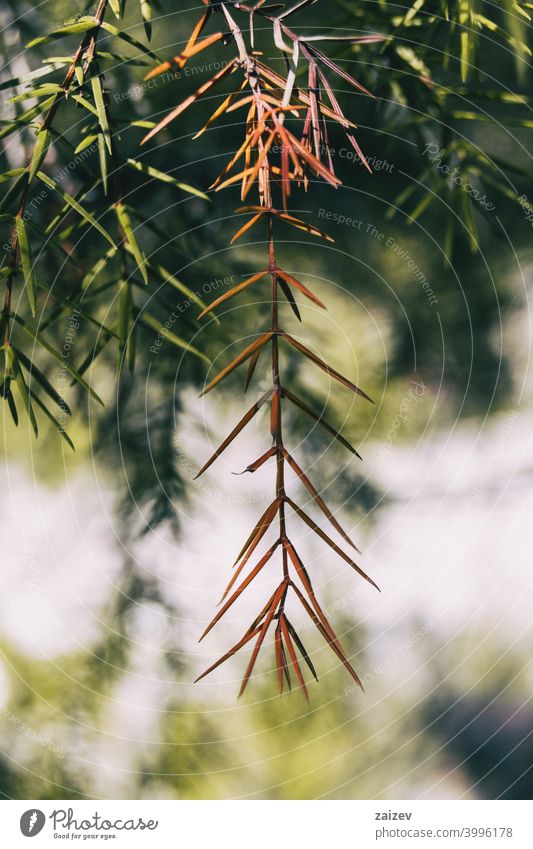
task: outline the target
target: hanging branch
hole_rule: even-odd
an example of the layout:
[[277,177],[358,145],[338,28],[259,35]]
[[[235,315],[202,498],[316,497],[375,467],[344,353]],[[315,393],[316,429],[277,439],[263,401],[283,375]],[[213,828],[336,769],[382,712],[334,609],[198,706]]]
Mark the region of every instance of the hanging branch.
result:
[[[288,345],[357,395],[371,401],[365,392],[322,360],[284,330],[280,322],[280,292],[284,295],[297,318],[301,318],[294,292],[299,292],[320,308],[326,308],[307,287],[282,268],[277,260],[274,229],[281,222],[317,237],[332,240],[315,226],[288,214],[288,199],[294,184],[307,190],[311,176],[321,178],[334,187],[340,185],[330,156],[326,122],[338,124],[368,167],[353,133],[355,126],[343,113],[326,76],[326,68],[368,95],[363,86],[315,48],[318,37],[307,39],[295,34],[285,23],[292,14],[310,4],[304,0],[274,17],[262,3],[252,5],[225,2],[209,3],[182,53],[150,72],[150,77],[175,65],[182,68],[190,57],[218,42],[233,43],[237,54],[214,76],[168,114],[144,138],[145,143],[223,80],[237,78],[237,83],[197,136],[225,113],[244,112],[245,139],[212,186],[216,191],[240,182],[242,202],[255,188],[259,203],[242,207],[239,212],[251,216],[230,241],[234,243],[259,222],[266,227],[267,266],[217,298],[210,306],[211,311],[251,286],[259,286],[268,276],[270,292],[270,325],[205,387],[203,395],[214,388],[239,366],[248,362],[247,388],[262,351],[270,346],[272,388],[254,404],[197,474],[201,476],[232,442],[265,404],[269,404],[272,447],[244,471],[252,473],[269,461],[275,462],[274,499],[251,532],[234,563],[235,571],[222,597],[223,605],[203,633],[204,638],[279,551],[282,567],[279,585],[240,641],[196,680],[203,678],[254,639],[255,643],[239,692],[244,692],[270,627],[274,629],[275,661],[280,692],[291,685],[293,675],[307,697],[302,663],[317,677],[309,656],[286,613],[287,596],[294,594],[317,629],[360,687],[361,683],[315,596],[311,580],[290,538],[288,527],[289,514],[301,520],[364,579],[375,587],[374,581],[287,495],[285,468],[290,467],[334,528],[352,548],[356,547],[284,444],[282,409],[286,400],[325,429],[353,453],[360,456],[341,434],[284,385],[279,365],[280,345]],[[286,75],[282,75],[262,62],[253,51],[254,20],[256,16],[271,23],[275,45],[286,59]],[[278,538],[246,576],[245,569],[268,531],[277,524]],[[199,41],[206,25],[217,12],[225,27]],[[232,13],[245,12],[249,19],[250,47]],[[286,117],[304,120],[301,135],[296,135],[287,126]],[[381,40],[381,36],[367,34],[348,38],[349,42],[369,43]],[[307,66],[307,86],[297,84],[297,73],[303,64]],[[274,206],[273,193],[280,194],[281,208]]]

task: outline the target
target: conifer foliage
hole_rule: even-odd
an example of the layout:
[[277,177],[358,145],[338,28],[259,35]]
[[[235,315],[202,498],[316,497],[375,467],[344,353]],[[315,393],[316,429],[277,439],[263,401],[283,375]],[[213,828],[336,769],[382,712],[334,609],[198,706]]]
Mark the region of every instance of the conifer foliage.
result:
[[[260,357],[269,357],[272,385],[247,412],[199,471],[201,476],[242,431],[264,405],[269,405],[271,447],[244,471],[253,473],[266,463],[272,464],[274,476],[273,498],[244,543],[234,563],[235,570],[223,595],[221,608],[201,636],[208,634],[263,569],[280,560],[280,582],[241,639],[200,677],[208,674],[246,645],[254,645],[239,692],[244,692],[268,634],[272,631],[279,691],[297,682],[307,698],[304,667],[316,678],[316,671],[301,638],[286,614],[287,596],[294,594],[319,632],[359,686],[361,682],[316,597],[310,577],[290,537],[289,523],[298,520],[310,529],[363,579],[377,586],[352,558],[290,497],[285,487],[288,469],[301,482],[321,512],[354,552],[356,548],[284,442],[283,411],[287,404],[324,429],[354,455],[360,456],[340,432],[285,384],[279,365],[279,346],[284,346],[307,360],[362,399],[371,400],[365,392],[286,331],[282,323],[280,302],[283,295],[298,320],[302,320],[295,296],[303,295],[319,308],[325,308],[315,294],[278,264],[275,239],[277,227],[288,226],[329,241],[330,237],[315,226],[288,213],[288,200],[297,188],[308,189],[314,179],[323,179],[333,187],[340,185],[329,150],[329,127],[337,124],[367,167],[365,158],[356,138],[354,124],[343,112],[327,75],[339,77],[367,96],[371,96],[361,83],[323,53],[323,43],[339,41],[362,44],[383,41],[380,35],[372,33],[337,38],[332,35],[302,37],[292,27],[292,20],[310,4],[304,0],[280,11],[261,3],[209,3],[193,30],[183,51],[157,67],[151,74],[167,72],[173,65],[182,69],[191,58],[220,40],[233,48],[234,56],[193,94],[176,106],[144,137],[146,143],[216,86],[228,80],[231,90],[197,135],[226,113],[242,115],[243,141],[210,188],[218,190],[238,183],[243,205],[255,192],[255,198],[237,210],[248,218],[231,239],[233,244],[254,227],[266,228],[266,265],[220,296],[200,314],[201,318],[250,287],[267,289],[271,307],[268,327],[205,386],[204,394],[210,392],[238,367],[247,364],[245,388],[249,385]],[[256,22],[271,25],[274,45],[285,60],[285,73],[274,70],[253,47]],[[260,547],[268,530],[277,526],[277,539],[263,554]],[[246,34],[240,20],[247,23]]]

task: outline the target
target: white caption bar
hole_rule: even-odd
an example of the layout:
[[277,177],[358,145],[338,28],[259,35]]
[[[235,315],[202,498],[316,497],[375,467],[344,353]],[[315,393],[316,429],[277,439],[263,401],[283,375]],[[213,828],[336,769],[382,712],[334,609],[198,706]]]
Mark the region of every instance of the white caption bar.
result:
[[0,807],[2,846],[34,848],[77,844],[124,847],[167,847],[194,846],[200,849],[216,846],[230,846],[234,849],[272,849],[272,845],[325,849],[336,845],[340,849],[387,849],[406,846],[410,849],[441,849],[461,847],[505,847],[509,849],[533,849],[533,803],[529,801],[430,801],[424,802],[384,801],[89,801],[55,801],[4,801]]

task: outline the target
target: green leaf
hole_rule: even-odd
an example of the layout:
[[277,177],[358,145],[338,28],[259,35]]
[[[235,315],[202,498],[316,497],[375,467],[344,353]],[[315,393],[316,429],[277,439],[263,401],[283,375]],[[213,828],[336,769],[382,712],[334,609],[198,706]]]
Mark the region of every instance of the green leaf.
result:
[[385,214],[385,219],[391,220],[398,212],[403,205],[411,196],[415,194],[419,187],[417,183],[412,183],[396,196],[394,203],[389,206]]
[[127,124],[132,127],[136,127],[146,129],[152,129],[157,126],[156,122],[143,119],[138,119]]
[[504,4],[508,26],[511,36],[509,40],[511,44],[516,44],[517,48],[514,53],[517,76],[522,84],[526,76],[526,70],[528,67],[527,56],[531,54],[527,46],[528,36],[528,29],[530,28],[532,19],[528,12],[518,3],[513,0],[505,0]]
[[127,32],[120,30],[115,26],[103,21],[101,27],[115,37],[120,38],[131,46],[141,51],[152,58],[159,61],[159,56],[148,48],[147,48],[140,42],[128,34]]
[[474,254],[478,251],[478,239],[477,230],[473,216],[472,207],[469,195],[463,190],[460,197],[460,201],[462,212],[462,219],[468,233],[471,249]]
[[428,67],[424,62],[422,58],[417,51],[410,47],[400,44],[396,44],[395,47],[396,52],[405,63],[418,75],[430,81],[431,77],[431,73]]
[[116,18],[120,18],[122,13],[122,5],[121,0],[109,0],[109,4]]
[[4,210],[8,209],[13,199],[17,197],[25,182],[27,175],[26,169],[22,169],[22,173],[18,176],[0,201],[0,214],[4,214]]
[[40,45],[49,43],[51,41],[75,34],[79,34],[87,32],[97,26],[98,22],[94,17],[85,16],[80,18],[75,22],[64,26],[48,33],[46,35],[35,38],[26,45],[27,49]]
[[[68,214],[70,210],[69,204],[67,202],[59,212],[50,222],[46,227],[45,232],[47,235],[56,231]],[[71,224],[64,227],[64,229],[57,233],[57,239],[59,242],[64,241],[69,238],[75,231],[83,226],[84,222],[77,219]],[[96,186],[97,180],[85,186],[84,190],[78,194],[77,201],[80,204]]]
[[107,150],[105,140],[103,134],[99,132],[98,137],[98,143],[99,163],[103,189],[105,194],[107,195],[108,189],[108,169]]
[[445,257],[450,264],[452,264],[454,239],[454,220],[452,216],[448,216],[446,224],[443,245],[443,252]]
[[18,415],[16,404],[11,389],[7,389],[9,390],[5,390],[5,395],[3,396],[7,399],[9,409],[13,420],[16,427],[18,427],[19,420]]
[[75,447],[72,441],[60,423],[49,410],[33,390],[29,387],[29,393],[31,397],[46,416],[55,426],[58,432],[67,443],[72,450],[75,451]]
[[78,368],[78,374],[84,374],[87,369],[89,368],[113,337],[101,333],[98,338]]
[[145,256],[138,242],[127,210],[123,203],[120,202],[115,205],[117,216],[125,237],[131,249],[143,278],[145,283],[148,284],[148,277],[146,265],[147,261]]
[[159,278],[168,283],[195,302],[201,309],[206,309],[207,305],[198,295],[185,284],[176,278],[170,271],[160,264],[149,263],[150,270],[151,268]]
[[35,318],[36,312],[36,282],[34,273],[32,253],[25,222],[22,217],[17,216],[15,223],[16,232],[20,250],[22,267],[26,291],[32,314]]
[[189,343],[174,334],[157,319],[149,313],[143,311],[139,313],[139,320],[147,326],[154,330],[163,337],[176,346],[190,352],[191,353],[210,364],[209,358],[204,354]]
[[81,153],[84,150],[89,147],[98,140],[99,134],[94,132],[93,134],[89,134],[79,143],[75,149],[74,153],[77,154]]
[[53,95],[55,96],[63,92],[63,88],[60,85],[48,83],[50,84],[45,84],[40,87],[26,91],[20,94],[12,96],[9,100],[9,102],[15,104],[33,98],[38,98]]
[[59,186],[54,180],[39,170],[38,175],[39,179],[46,185],[60,195],[67,205],[76,211],[84,220],[98,231],[110,243],[112,247],[116,247],[115,242],[99,222],[95,219],[93,215],[89,212],[73,197]]
[[199,197],[205,200],[210,200],[209,196],[203,192],[193,187],[186,183],[182,183],[168,173],[163,172],[152,166],[147,166],[132,158],[128,158],[127,163],[138,171],[166,183],[171,184],[189,193]]
[[15,313],[14,318],[18,322],[26,333],[55,359],[96,401],[103,406],[105,406],[103,401],[87,382],[79,373],[59,352],[55,351],[43,336],[19,315]]
[[119,344],[118,349],[117,377],[121,371],[124,355],[128,340],[128,336],[131,308],[131,287],[127,281],[121,279],[119,287],[119,306],[118,329]]
[[0,83],[0,91],[21,86],[26,85],[34,80],[49,74],[64,67],[72,60],[69,57],[64,59],[48,60],[47,65],[41,66],[34,70],[24,75],[7,80]]
[[8,369],[12,372],[19,393],[24,404],[33,430],[36,437],[38,436],[38,428],[31,402],[31,398],[24,377],[13,348],[10,345],[6,350],[6,357],[8,365]]
[[463,82],[467,81],[469,73],[470,41],[470,35],[467,29],[466,29],[461,32],[460,37],[461,53],[460,51],[461,78]]
[[140,0],[141,13],[147,38],[149,40],[151,39],[152,27],[151,23],[152,19],[152,12],[151,3],[147,0]]
[[[61,256],[63,262],[68,262],[78,273],[83,273],[83,268],[76,260],[72,252],[69,253],[64,244],[54,235],[46,233],[33,219],[29,223],[29,229],[32,234],[34,233],[48,246],[58,252]],[[40,286],[39,281],[37,286]]]
[[[432,191],[428,191],[409,215],[408,224],[412,224],[417,221],[420,216],[427,210],[437,197],[437,193],[434,188]],[[445,181],[439,181],[437,185],[442,185]]]
[[116,336],[117,334],[97,319],[77,301],[64,297],[43,283],[39,283],[38,286],[49,293],[53,299],[71,311],[75,310],[84,318],[98,328],[99,331]]
[[4,356],[4,373],[3,375],[4,387],[6,383],[8,386],[10,382],[15,377],[14,372],[12,366],[12,361],[11,346],[8,344],[4,344],[2,349]]
[[[41,370],[28,358],[24,352],[13,346],[15,352],[17,357],[29,374],[31,379],[34,379],[51,399],[55,403],[69,415],[72,415],[70,408],[60,394],[56,390]],[[30,381],[29,386],[30,393],[32,390]]]
[[114,248],[110,248],[104,256],[99,258],[87,273],[83,279],[81,285],[83,290],[87,290],[98,276],[104,271],[109,262],[115,255],[119,247],[115,246]]
[[95,106],[82,96],[78,94],[72,94],[71,97],[73,101],[74,101],[84,108],[97,118],[98,118],[98,112]]
[[150,67],[152,63],[148,59],[142,58],[138,56],[134,57],[130,57],[120,53],[98,50],[98,57],[101,59],[106,59],[122,65],[126,64],[129,65],[143,67]]
[[160,239],[162,239],[165,246],[171,248],[190,261],[194,259],[193,254],[189,246],[186,241],[186,235],[181,235],[178,239],[174,234],[170,234],[154,224],[152,219],[146,219],[139,211],[133,207],[130,211],[133,218],[139,222],[143,227],[147,229]]
[[105,106],[101,80],[99,76],[95,76],[91,78],[91,85],[99,122],[101,127],[109,154],[112,154],[112,148],[111,137],[107,114]]
[[17,168],[0,174],[0,183],[5,182],[18,177],[26,172],[26,168]]
[[4,138],[17,131],[20,127],[30,125],[33,119],[51,107],[55,100],[55,94],[25,112],[22,116],[18,117],[15,121],[9,121],[0,132],[0,139]]
[[51,138],[50,130],[46,129],[41,129],[38,133],[37,138],[32,157],[30,168],[29,181],[32,181],[39,170],[46,156],[49,146]]
[[133,374],[135,369],[137,342],[137,334],[138,322],[134,321],[129,331],[127,356],[128,360],[128,367],[131,374]]
[[460,57],[461,79],[463,83],[466,82],[469,76],[472,59],[472,36],[471,29],[474,24],[472,17],[470,8],[471,4],[470,0],[459,0],[459,23],[461,27],[460,38]]
[[425,0],[415,0],[412,6],[408,11],[405,16],[403,20],[403,24],[405,25],[409,24],[411,20],[415,17],[417,13],[425,4]]

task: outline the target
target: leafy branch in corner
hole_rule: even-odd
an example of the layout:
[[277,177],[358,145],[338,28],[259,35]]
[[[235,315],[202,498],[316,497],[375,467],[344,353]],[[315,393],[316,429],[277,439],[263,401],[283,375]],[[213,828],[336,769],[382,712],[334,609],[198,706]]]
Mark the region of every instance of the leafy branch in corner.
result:
[[[171,175],[121,153],[121,133],[149,128],[151,122],[132,120],[126,124],[113,116],[105,83],[105,68],[124,63],[143,64],[158,56],[128,33],[107,20],[111,12],[120,19],[124,3],[100,0],[93,15],[82,15],[48,33],[33,38],[27,46],[32,50],[66,39],[81,38],[73,54],[44,60],[39,68],[2,83],[2,88],[18,91],[10,100],[15,107],[35,99],[35,105],[1,124],[0,138],[32,139],[27,166],[3,171],[0,181],[12,184],[0,202],[1,224],[10,230],[8,255],[0,270],[4,291],[1,325],[4,371],[0,391],[17,426],[19,420],[18,403],[26,409],[34,434],[38,435],[37,409],[47,417],[72,448],[72,442],[64,427],[71,410],[62,393],[55,388],[48,374],[50,360],[59,364],[59,376],[75,383],[100,403],[104,403],[84,375],[112,340],[117,347],[117,376],[125,361],[134,371],[138,326],[159,330],[158,320],[144,305],[163,286],[176,289],[188,298],[197,296],[162,264],[150,261],[140,243],[139,229],[153,227],[139,208],[131,203],[124,187],[127,172],[145,180],[165,183],[206,200],[205,194]],[[77,367],[62,353],[58,320],[72,312],[98,333],[92,347]],[[66,152],[77,173],[79,189],[71,194],[45,168],[52,147]],[[40,260],[56,252],[61,257],[61,278],[68,277],[69,285],[65,288],[58,276],[49,285]],[[87,266],[81,237],[87,228],[102,245],[97,261]],[[75,110],[78,120],[70,122],[70,133],[55,129],[60,111]],[[168,341],[205,360],[205,355],[175,333],[167,333]],[[111,39],[136,50],[133,58],[107,49]],[[30,194],[36,185],[40,191],[39,216],[47,209],[45,225],[41,226]],[[146,32],[150,36],[151,4],[143,1],[141,10]],[[33,354],[24,352],[24,340],[47,357],[42,369]],[[58,82],[42,81],[63,71],[64,75]],[[14,293],[19,280],[26,303]],[[54,215],[52,197],[60,204]],[[98,168],[91,162],[95,152]],[[48,266],[58,269],[56,260]],[[116,319],[108,320],[116,309]],[[108,281],[101,283],[105,271]]]

